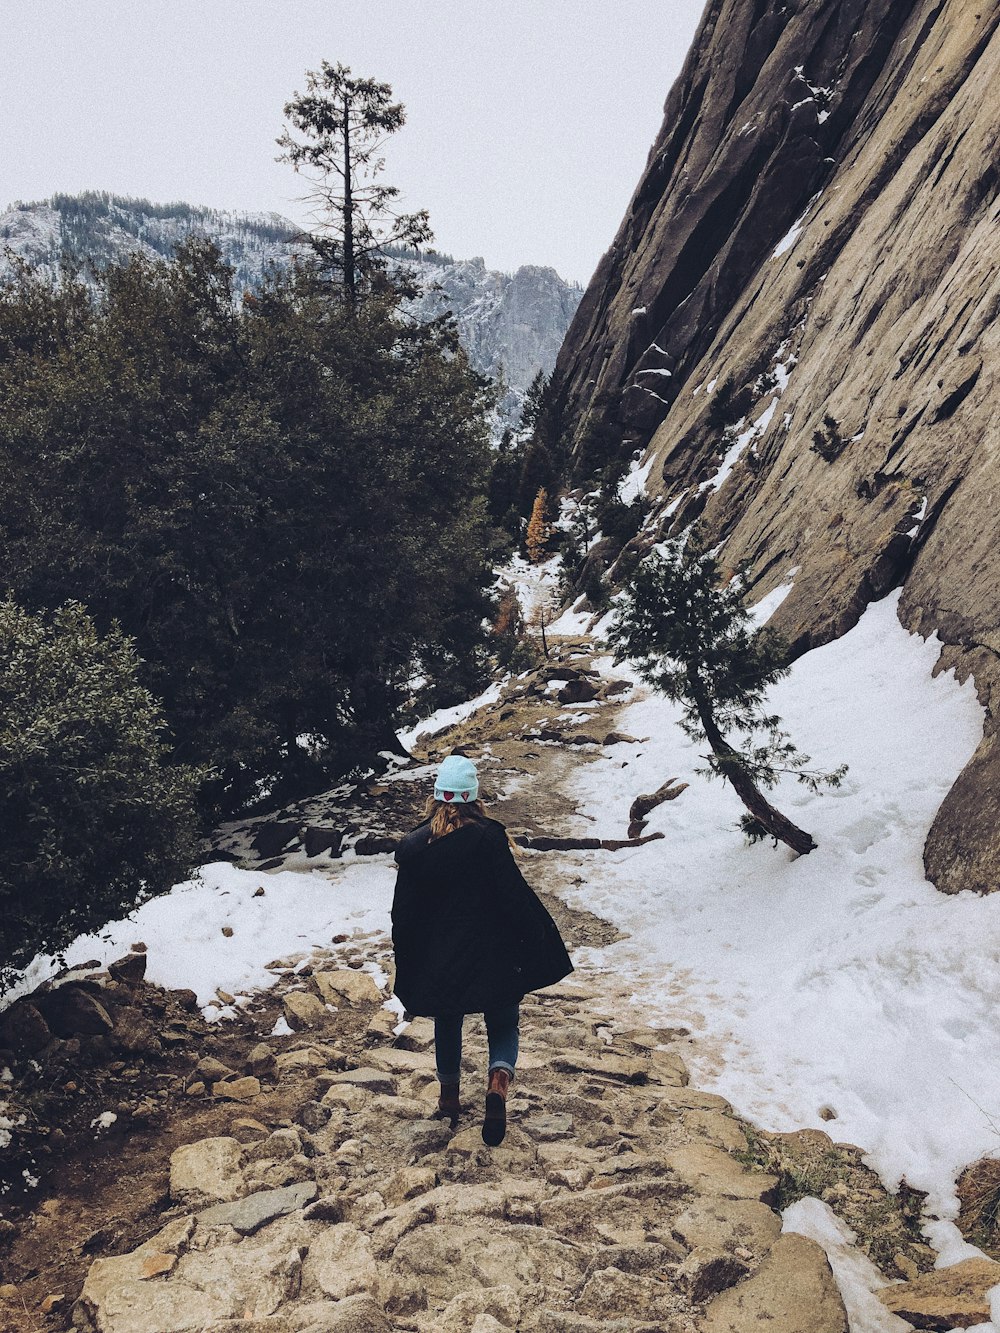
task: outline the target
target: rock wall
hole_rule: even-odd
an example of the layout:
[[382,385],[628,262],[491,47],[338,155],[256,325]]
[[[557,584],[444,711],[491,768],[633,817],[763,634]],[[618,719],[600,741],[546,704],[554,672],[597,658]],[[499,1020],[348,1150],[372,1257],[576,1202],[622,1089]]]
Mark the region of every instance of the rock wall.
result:
[[984,741],[940,809],[924,853],[928,872],[944,891],[992,890],[1000,872],[1000,763],[995,721],[1000,704],[1000,602],[995,539],[1000,437],[993,406],[1000,375],[998,314],[1000,5],[966,0],[710,0],[688,61],[666,104],[664,124],[618,235],[586,292],[554,372],[579,440],[596,424],[628,450],[649,449],[653,462],[648,483],[659,513],[646,535],[680,530],[699,515],[725,544],[726,563],[749,560],[757,595],[795,578],[774,620],[801,651],[847,631],[870,600],[903,583],[901,615],[908,628],[943,639],[942,665],[974,677],[988,716]]

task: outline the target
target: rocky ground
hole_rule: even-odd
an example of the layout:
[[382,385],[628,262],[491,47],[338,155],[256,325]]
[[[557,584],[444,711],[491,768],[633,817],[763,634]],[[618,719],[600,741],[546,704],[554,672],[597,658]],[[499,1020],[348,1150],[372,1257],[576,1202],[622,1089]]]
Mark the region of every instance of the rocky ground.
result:
[[[524,1002],[520,1069],[510,1097],[510,1131],[500,1149],[486,1149],[479,1131],[485,1058],[483,1035],[469,1019],[463,1093],[468,1107],[456,1129],[437,1119],[430,1023],[419,1019],[400,1029],[380,982],[391,966],[389,941],[378,936],[340,938],[305,955],[274,960],[275,986],[229,1023],[207,1024],[188,993],[164,991],[145,982],[141,948],[113,968],[78,971],[12,1008],[0,1031],[0,1066],[12,1071],[0,1095],[27,1117],[5,1163],[20,1188],[7,1194],[0,1234],[0,1331],[77,1328],[82,1333],[372,1331],[582,1333],[588,1330],[743,1333],[765,1323],[771,1333],[847,1333],[847,1317],[823,1251],[804,1237],[782,1232],[778,1209],[804,1196],[820,1196],[852,1226],[860,1245],[895,1283],[886,1293],[911,1327],[947,1328],[987,1318],[984,1291],[997,1279],[988,1260],[943,1282],[919,1233],[919,1196],[888,1196],[854,1149],[815,1131],[767,1136],[741,1122],[721,1098],[690,1087],[685,1059],[693,1037],[639,1012],[619,979],[587,969]],[[560,785],[561,774],[615,741],[615,714],[628,686],[600,677],[582,645],[564,644],[541,670],[508,686],[500,700],[447,733],[428,739],[417,760],[388,778],[295,807],[278,818],[224,829],[215,848],[261,870],[307,863],[322,867],[349,849],[372,852],[411,824],[426,791],[421,769],[458,745],[478,758],[502,819],[527,843],[526,872],[557,916],[571,948],[612,942],[615,928],[550,894],[572,874],[569,848],[594,843]],[[664,789],[646,800],[683,798],[664,774]],[[642,837],[640,801],[630,833]]]

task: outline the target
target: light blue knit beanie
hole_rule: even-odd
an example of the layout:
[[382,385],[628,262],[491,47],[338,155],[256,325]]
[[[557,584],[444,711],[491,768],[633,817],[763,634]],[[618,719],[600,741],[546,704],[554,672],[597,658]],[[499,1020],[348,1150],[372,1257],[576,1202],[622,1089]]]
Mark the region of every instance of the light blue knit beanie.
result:
[[434,791],[434,799],[442,802],[461,804],[476,800],[479,793],[479,785],[475,766],[469,759],[458,755],[451,755],[444,760],[437,774]]

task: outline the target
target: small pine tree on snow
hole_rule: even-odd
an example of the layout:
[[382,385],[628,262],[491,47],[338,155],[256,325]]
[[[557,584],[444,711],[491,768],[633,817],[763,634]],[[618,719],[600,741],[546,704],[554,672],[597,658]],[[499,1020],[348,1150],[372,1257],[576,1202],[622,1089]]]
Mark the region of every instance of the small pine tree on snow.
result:
[[546,517],[548,498],[547,491],[543,487],[536,494],[526,533],[525,542],[528,559],[535,564],[540,563],[545,557],[547,544],[551,535],[551,529]]
[[655,553],[642,561],[618,607],[609,635],[617,660],[632,659],[644,681],[684,707],[682,726],[691,739],[708,741],[707,772],[730,782],[748,811],[740,823],[752,841],[770,836],[805,854],[817,846],[809,833],[797,827],[766,800],[760,788],[773,788],[782,774],[792,774],[815,791],[820,785],[839,786],[847,766],[824,774],[807,769],[808,756],[800,754],[780,725],[780,718],[765,711],[765,695],[769,686],[789,672],[786,644],[773,629],[755,627],[744,603],[742,577],[721,583],[718,563],[702,545],[697,528],[686,538],[669,544],[664,554]]

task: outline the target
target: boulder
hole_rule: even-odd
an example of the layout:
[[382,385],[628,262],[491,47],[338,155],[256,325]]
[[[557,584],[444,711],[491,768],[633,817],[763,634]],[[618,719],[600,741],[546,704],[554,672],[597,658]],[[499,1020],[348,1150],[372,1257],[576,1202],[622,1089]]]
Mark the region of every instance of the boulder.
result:
[[144,978],[147,964],[147,954],[143,952],[131,952],[107,966],[109,974],[116,981],[129,986],[135,986]]
[[346,1085],[362,1089],[373,1094],[390,1094],[395,1092],[395,1081],[389,1073],[371,1068],[359,1068],[330,1075],[328,1079],[330,1089]]
[[664,1159],[666,1165],[680,1181],[699,1194],[731,1199],[742,1199],[768,1203],[777,1197],[778,1181],[775,1176],[746,1170],[724,1151],[705,1143],[694,1142],[666,1153]]
[[50,991],[37,993],[37,1005],[54,1035],[61,1037],[92,1035],[107,1035],[113,1031],[114,1023],[110,1014],[97,998],[81,985],[73,983],[54,986]]
[[741,1249],[759,1261],[772,1247],[781,1233],[781,1218],[764,1203],[750,1199],[733,1199],[709,1196],[694,1199],[673,1224],[672,1233],[688,1250],[721,1255]]
[[214,1137],[184,1145],[173,1152],[170,1159],[170,1198],[176,1202],[199,1205],[236,1199],[242,1191],[243,1181],[241,1172],[242,1150],[236,1139],[228,1137]]
[[257,1192],[230,1203],[220,1203],[200,1213],[197,1219],[199,1227],[229,1226],[243,1235],[250,1235],[277,1218],[304,1208],[316,1198],[318,1190],[314,1182],[303,1182],[274,1190]]
[[275,1054],[272,1048],[264,1042],[256,1044],[249,1053],[247,1060],[247,1066],[256,1077],[263,1077],[273,1073],[275,1069]]
[[365,1005],[382,1005],[384,998],[370,973],[354,969],[315,972],[313,979],[322,997],[326,1002],[338,1005],[345,1003],[352,1006]]
[[41,1012],[36,1005],[25,999],[12,1005],[0,1018],[0,1045],[11,1050],[18,1056],[32,1056],[44,1048],[52,1040],[52,1033]]
[[567,682],[565,686],[557,693],[556,697],[560,703],[567,704],[593,701],[598,698],[600,691],[598,686],[583,678],[578,678]]
[[970,1327],[989,1322],[991,1315],[988,1291],[1000,1282],[1000,1264],[984,1258],[971,1258],[951,1266],[926,1273],[907,1283],[887,1287],[876,1294],[890,1312],[911,1323],[916,1329],[947,1330]]
[[306,855],[311,858],[325,853],[332,858],[339,858],[342,853],[342,847],[345,831],[341,829],[316,826],[308,826],[305,830],[303,837],[303,845]]
[[309,1283],[317,1285],[325,1294],[338,1301],[356,1294],[378,1295],[379,1275],[368,1237],[351,1223],[339,1223],[328,1227],[318,1235],[311,1245],[304,1269],[304,1276]]
[[247,1101],[259,1095],[261,1091],[261,1085],[258,1079],[252,1076],[239,1078],[217,1082],[213,1085],[212,1092],[213,1097],[236,1101]]
[[292,822],[269,821],[259,826],[251,844],[252,849],[262,858],[267,859],[273,858],[299,838],[299,824]]
[[[302,1276],[301,1248],[297,1234],[281,1230],[280,1222],[259,1237],[251,1237],[234,1246],[189,1249],[186,1242],[164,1243],[170,1226],[131,1254],[96,1261],[91,1267],[74,1310],[74,1327],[88,1333],[203,1333],[204,1328],[229,1328],[227,1321],[240,1321],[245,1327],[270,1316],[299,1292]],[[150,1260],[157,1267],[163,1254],[177,1256],[177,1262],[159,1276],[149,1277]],[[194,1219],[181,1219],[191,1235]]]
[[847,1315],[829,1264],[821,1247],[811,1240],[793,1233],[781,1235],[755,1275],[713,1299],[706,1309],[698,1333],[746,1333],[750,1329],[766,1327],[769,1333],[848,1333]]
[[323,1026],[329,1018],[329,1014],[323,1002],[312,993],[300,991],[291,991],[283,997],[283,1009],[287,1022],[295,1031]]

